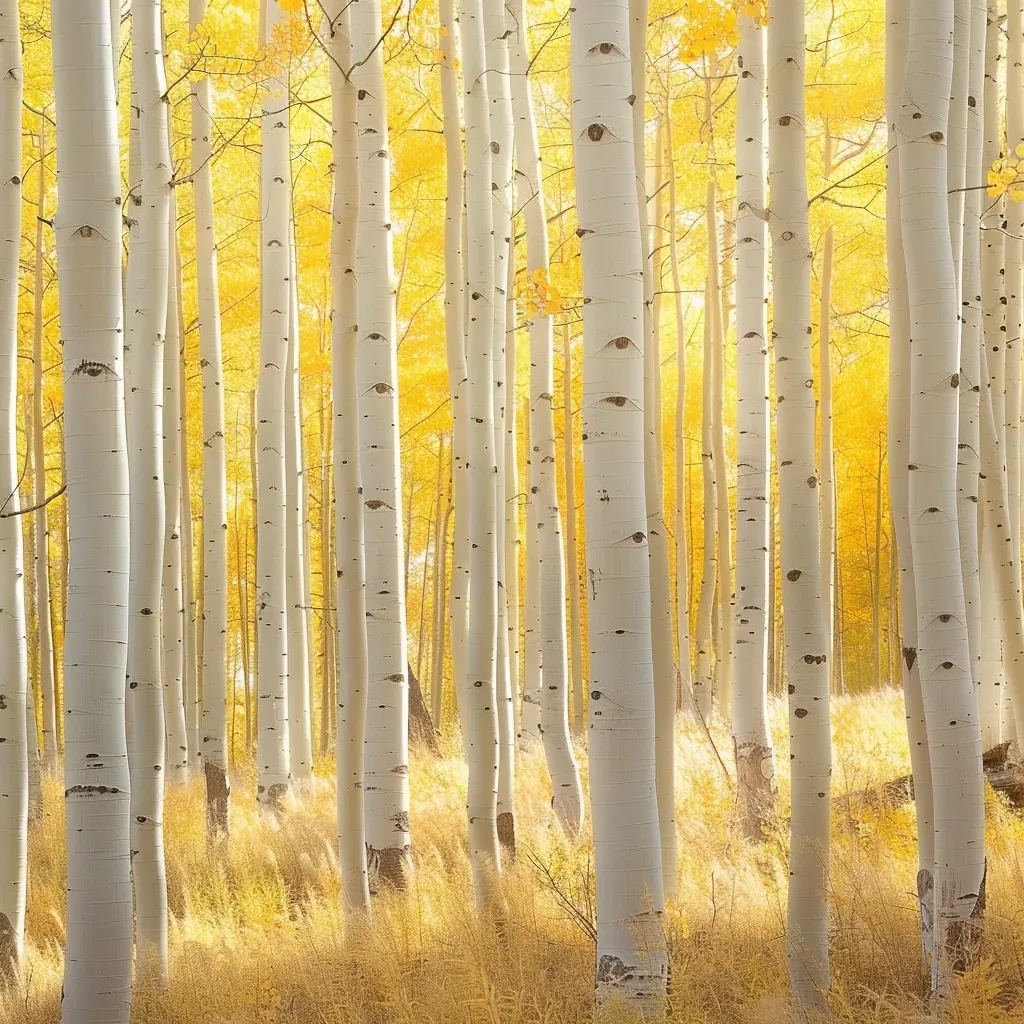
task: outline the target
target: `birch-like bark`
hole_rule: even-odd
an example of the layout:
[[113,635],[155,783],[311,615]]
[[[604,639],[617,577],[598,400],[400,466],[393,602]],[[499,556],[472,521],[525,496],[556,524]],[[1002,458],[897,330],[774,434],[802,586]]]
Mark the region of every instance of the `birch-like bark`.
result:
[[791,982],[799,1013],[806,1015],[827,1009],[826,994],[829,986],[828,921],[825,887],[828,874],[831,762],[827,644],[819,578],[818,472],[815,463],[813,373],[811,359],[811,247],[809,238],[804,95],[805,42],[804,11],[800,0],[777,0],[770,9],[768,37],[769,180],[771,185],[770,227],[772,244],[774,330],[776,367],[782,587],[785,657],[789,694],[792,806],[786,953]]
[[[28,702],[33,701],[28,674],[22,526],[18,490],[21,469],[17,449],[18,317],[19,247],[21,236],[22,170],[22,115],[23,67],[17,0],[0,1],[0,500],[6,506],[0,514],[0,649],[5,653],[0,661],[0,736],[4,740],[0,745],[0,986],[17,978],[24,944],[28,868],[27,853],[30,742],[34,748],[38,739],[29,736],[26,717]],[[40,234],[37,230],[36,321],[36,392],[41,390],[41,299]],[[43,194],[43,147],[40,143],[40,198]],[[46,536],[45,519],[37,524],[37,536]],[[38,455],[37,481],[46,477]],[[36,564],[40,572],[46,573],[46,559]],[[42,434],[40,418],[35,434]],[[44,214],[40,203],[38,218]]]
[[[201,737],[207,796],[207,826],[211,835],[228,832],[230,785],[228,777],[227,708],[229,688],[226,670],[228,566],[227,561],[226,459],[224,428],[224,397],[217,254],[212,179],[212,97],[210,80],[199,74],[191,79],[191,149],[195,219],[198,313],[203,393],[202,421],[203,453],[203,690]],[[207,15],[207,0],[190,0],[189,19],[193,32]]]
[[910,311],[910,337],[921,358],[910,360],[909,500],[911,545],[916,589],[919,656],[935,810],[934,889],[935,953],[932,963],[932,988],[941,996],[948,993],[950,976],[969,957],[983,901],[984,871],[983,784],[977,698],[972,682],[957,520],[956,488],[959,357],[955,279],[950,239],[947,197],[948,122],[952,67],[953,0],[932,4],[911,0],[907,57],[897,129],[900,170],[900,206]]
[[36,610],[39,681],[42,717],[43,765],[47,771],[55,771],[58,763],[54,658],[50,580],[49,538],[43,400],[43,235],[46,189],[46,121],[40,118],[37,206],[33,296],[33,425],[32,440],[34,451],[35,548]]
[[169,223],[168,304],[164,345],[162,426],[165,517],[161,590],[161,623],[163,640],[162,675],[165,743],[165,766],[168,782],[184,783],[188,774],[187,741],[184,699],[184,606],[182,568],[181,475],[182,457],[181,444],[182,404],[179,368],[181,345],[176,293],[180,260],[177,248],[175,197],[172,193]]
[[668,966],[661,912],[663,904],[661,855],[655,772],[655,691],[650,629],[650,566],[644,481],[643,352],[645,342],[642,245],[637,197],[630,59],[630,10],[625,2],[610,4],[581,0],[571,11],[571,41],[575,174],[583,271],[584,349],[583,435],[590,643],[590,778],[597,880],[597,956],[595,982],[598,1005],[620,998],[636,1011],[656,1016],[664,1009]]
[[568,703],[570,681],[566,645],[565,561],[557,483],[557,458],[554,421],[553,320],[546,293],[549,276],[549,250],[545,196],[542,185],[542,168],[529,79],[525,4],[518,0],[509,3],[517,160],[517,192],[526,222],[527,255],[526,272],[532,286],[527,310],[530,346],[530,427],[529,486],[534,505],[534,520],[528,542],[538,547],[542,662],[544,669],[541,697],[540,730],[552,783],[554,807],[561,824],[571,835],[579,832],[583,817],[582,789],[569,730]]
[[297,278],[293,219],[289,239],[290,261],[290,297],[291,323],[285,377],[285,425],[287,574],[286,587],[287,616],[289,752],[292,783],[296,786],[308,786],[312,779],[311,680],[309,665],[310,637],[308,631],[305,588],[307,553],[305,549],[304,508],[303,496],[305,473],[301,412]]
[[[289,341],[292,328],[290,279],[291,271],[290,239],[291,199],[289,86],[287,69],[280,69],[264,86],[262,98],[262,147],[260,165],[262,218],[260,375],[257,394],[258,502],[260,519],[257,554],[259,627],[258,770],[257,800],[266,810],[280,811],[291,784],[288,729],[287,572],[286,522],[287,508],[285,400]],[[265,32],[268,40],[287,17],[275,0],[263,0]]]
[[129,277],[136,290],[128,295],[127,348],[131,393],[128,399],[129,474],[131,506],[131,535],[127,680],[128,750],[131,775],[131,837],[136,926],[136,965],[141,981],[165,988],[167,977],[167,907],[163,841],[163,803],[165,740],[161,665],[162,645],[160,615],[164,530],[163,456],[162,445],[163,351],[167,323],[170,240],[171,165],[162,42],[162,8],[160,0],[132,0],[132,60],[137,92],[141,167],[137,236],[128,261],[136,265]]
[[[819,576],[821,583],[821,598],[826,634],[828,675],[830,692],[834,692],[835,573],[836,549],[836,501],[834,467],[832,381],[831,354],[831,300],[834,252],[834,227],[830,225],[826,228],[823,246],[819,311],[819,456],[821,471],[821,483],[819,497],[820,531],[819,542]],[[831,176],[832,164],[832,139],[826,128],[824,177],[827,183]],[[881,683],[875,674],[876,685]]]
[[[483,4],[490,134],[494,249],[494,278],[492,372],[494,390],[493,409],[494,437],[492,455],[496,468],[494,541],[497,592],[496,689],[499,734],[498,831],[502,849],[514,858],[515,844],[514,823],[515,729],[514,698],[508,660],[508,612],[506,580],[506,465],[506,408],[509,398],[505,380],[506,354],[507,287],[511,249],[513,193],[513,119],[508,38],[510,33],[505,4],[491,1]],[[561,619],[564,627],[564,599]]]
[[[908,42],[908,0],[886,0],[886,110],[888,129],[886,212],[886,232],[890,303],[890,370],[888,416],[888,482],[899,564],[899,581],[902,677],[918,830],[918,872],[916,882],[920,908],[922,963],[927,972],[933,949],[932,895],[935,844],[931,765],[926,730],[918,648],[917,604],[910,529],[909,500],[910,382],[911,363],[910,311],[900,207],[900,164],[897,148],[897,122],[900,112]],[[972,95],[979,99],[975,78],[972,67]],[[974,6],[984,8],[985,0],[976,1]]]
[[329,0],[322,32],[330,63],[332,106],[334,181],[331,246],[332,302],[332,383],[334,414],[335,516],[336,564],[323,567],[326,593],[329,568],[336,572],[340,669],[338,675],[336,757],[339,847],[344,903],[351,913],[370,914],[364,804],[364,769],[367,704],[368,662],[362,503],[360,488],[359,394],[357,384],[358,345],[356,263],[356,242],[360,183],[357,150],[357,88],[348,73],[352,60],[349,5],[343,0]]
[[[518,421],[518,329],[516,303],[514,292],[515,264],[515,240],[513,231],[508,267],[506,294],[506,342],[505,385],[507,392],[505,415],[505,578],[507,597],[507,615],[506,619],[509,677],[513,707],[514,738],[518,739],[520,707],[518,701],[521,685],[520,617],[521,613],[519,557],[520,553],[519,516],[520,502],[517,429]],[[436,641],[443,644],[443,633],[439,630],[436,634]],[[444,545],[437,545],[434,550],[440,555]]]
[[404,886],[409,865],[408,701],[405,586],[402,570],[402,492],[399,459],[396,337],[390,202],[390,158],[383,62],[381,6],[379,0],[355,0],[350,9],[353,58],[352,82],[356,89],[358,125],[359,209],[355,271],[358,293],[358,372],[361,472],[365,544],[369,689],[365,784],[367,844],[371,870],[395,886]]
[[767,328],[767,225],[761,211],[765,209],[766,32],[749,13],[739,14],[739,32],[736,141],[737,159],[737,258],[736,305],[738,462],[737,467],[736,567],[733,730],[737,771],[737,804],[744,836],[763,842],[765,825],[774,812],[776,795],[775,769],[767,706],[769,511],[771,506],[769,434],[770,426]]
[[584,732],[584,694],[579,553],[577,526],[575,467],[575,437],[572,386],[572,338],[568,321],[564,321],[562,327],[563,373],[563,423],[566,531],[567,574],[570,593],[570,622],[572,690],[574,695],[573,708],[573,732],[581,737]]
[[109,0],[55,0],[51,3],[58,168],[62,178],[55,220],[64,362],[64,384],[71,556],[65,649],[65,794],[68,878],[67,935],[61,1011],[64,1024],[128,1024],[131,1007],[133,925],[129,842],[130,790],[125,723],[125,686],[128,633],[129,517],[128,457],[124,421],[120,180]]
[[536,538],[536,520],[537,504],[533,495],[528,493],[526,507],[526,533],[527,539],[525,594],[524,635],[525,658],[520,721],[520,745],[525,746],[540,740],[541,694],[543,674],[540,611],[540,581],[539,546],[534,540],[532,544],[528,538]]
[[493,177],[483,10],[479,0],[462,0],[459,18],[462,56],[466,154],[466,225],[465,266],[469,304],[467,321],[468,424],[469,570],[469,600],[464,690],[467,717],[469,781],[468,786],[469,851],[478,906],[485,909],[492,904],[501,861],[496,820],[500,749],[496,685],[497,623],[497,562],[495,546],[496,509],[493,362],[495,287],[494,211],[491,194]]
[[179,389],[181,405],[180,424],[181,448],[181,527],[184,653],[184,697],[187,755],[189,775],[197,775],[201,772],[203,754],[200,739],[202,710],[197,643],[198,631],[194,562],[194,545],[188,435],[186,353],[182,311],[182,278],[179,264],[175,294],[181,350],[178,361]]

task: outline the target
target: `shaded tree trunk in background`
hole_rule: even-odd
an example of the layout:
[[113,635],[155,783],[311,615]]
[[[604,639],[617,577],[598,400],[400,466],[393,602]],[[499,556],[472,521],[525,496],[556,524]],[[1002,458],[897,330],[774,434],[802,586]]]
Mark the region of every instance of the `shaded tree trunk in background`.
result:
[[[654,1016],[662,1012],[669,969],[660,909],[663,905],[661,851],[654,766],[655,694],[650,628],[650,563],[644,483],[643,364],[643,253],[636,191],[630,65],[630,23],[626,6],[606,7],[584,0],[570,12],[575,172],[583,272],[584,361],[583,430],[591,685],[589,751],[597,888],[596,998],[599,1006],[621,997],[631,1009]],[[616,56],[610,60],[601,55],[605,47]]]
[[[61,1012],[65,1024],[93,1021],[127,1024],[131,1007],[133,926],[129,843],[130,789],[124,715],[128,617],[129,530],[128,461],[124,414],[121,243],[120,183],[109,0],[55,0],[51,3],[58,165],[73,171],[62,183],[55,220],[64,362],[65,412],[71,547],[65,662],[65,795],[68,879],[67,936]],[[97,742],[104,753],[100,769],[93,766]]]

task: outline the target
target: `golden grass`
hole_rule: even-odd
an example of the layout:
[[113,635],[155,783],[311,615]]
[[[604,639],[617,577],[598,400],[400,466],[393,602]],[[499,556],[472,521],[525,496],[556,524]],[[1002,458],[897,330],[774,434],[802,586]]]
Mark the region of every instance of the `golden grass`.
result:
[[[333,784],[320,781],[280,826],[261,819],[255,807],[253,769],[243,766],[234,782],[231,841],[226,851],[207,851],[202,781],[169,791],[166,815],[169,898],[172,915],[169,992],[137,991],[134,1019],[147,1024],[270,1024],[274,1022],[453,1024],[573,1024],[592,1020],[593,945],[584,923],[594,905],[590,833],[568,844],[554,821],[542,753],[533,750],[520,759],[517,777],[518,860],[505,874],[508,921],[500,940],[476,918],[465,840],[465,770],[452,736],[438,759],[418,757],[411,770],[416,871],[410,892],[375,897],[373,926],[343,926],[338,901]],[[783,950],[786,867],[784,828],[759,849],[740,841],[731,823],[733,794],[705,737],[681,727],[678,744],[679,892],[666,916],[672,960],[671,1020],[688,1024],[773,1024],[791,1021]],[[924,1017],[917,934],[915,826],[912,807],[878,810],[844,797],[909,771],[900,694],[889,691],[834,702],[835,806],[832,847],[833,1007],[839,1024],[901,1024]],[[1024,823],[989,792],[988,930],[984,965],[962,982],[947,1012],[951,1024],[1004,1024],[1024,1016],[1024,883]],[[64,839],[60,782],[47,781],[45,821],[31,835],[28,945],[24,986],[0,1001],[0,1020],[16,1024],[58,1021],[64,910]],[[788,759],[785,706],[775,702],[772,711],[780,775],[780,813],[788,814]],[[723,729],[714,735],[727,765],[732,747]],[[330,778],[331,764],[318,765],[322,779]]]

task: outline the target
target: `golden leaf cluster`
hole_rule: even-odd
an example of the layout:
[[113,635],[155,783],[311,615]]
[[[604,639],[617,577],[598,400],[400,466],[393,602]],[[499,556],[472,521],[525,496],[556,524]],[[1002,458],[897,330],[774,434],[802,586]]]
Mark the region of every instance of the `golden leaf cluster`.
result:
[[1013,156],[995,159],[987,173],[988,195],[994,199],[1006,194],[1012,199],[1018,201],[1024,199],[1024,177],[1021,173],[1024,168],[1024,142],[1017,145]]
[[529,276],[517,277],[513,293],[518,297],[523,298],[525,315],[531,317],[540,313],[551,316],[561,313],[563,306],[563,297],[550,282],[546,268],[536,268]]
[[[732,3],[723,3],[718,0],[684,0],[680,21],[684,28],[678,53],[681,59],[692,64],[704,58],[714,56],[735,46],[738,42],[737,19],[737,7]],[[743,0],[744,8],[748,4]]]

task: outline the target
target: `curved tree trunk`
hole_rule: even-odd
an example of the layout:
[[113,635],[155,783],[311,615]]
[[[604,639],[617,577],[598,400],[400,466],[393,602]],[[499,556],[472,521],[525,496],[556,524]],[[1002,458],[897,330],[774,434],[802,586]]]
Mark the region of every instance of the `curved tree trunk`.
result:
[[590,774],[597,882],[597,939],[596,994],[599,1005],[621,997],[633,1010],[656,1016],[663,1010],[669,968],[660,911],[663,904],[661,855],[655,773],[655,692],[650,627],[650,564],[644,482],[643,361],[643,256],[636,188],[628,11],[625,6],[607,7],[583,0],[571,12],[571,39],[575,173],[583,270],[584,354],[583,438],[590,639],[591,643]]
[[540,730],[553,788],[553,805],[561,824],[572,834],[578,833],[583,817],[582,789],[569,731],[568,702],[570,684],[566,646],[565,562],[557,484],[557,460],[554,417],[553,320],[548,296],[549,258],[546,207],[542,183],[541,162],[528,71],[526,11],[521,1],[509,4],[517,156],[517,191],[526,222],[527,253],[526,270],[531,284],[527,306],[530,344],[530,428],[529,483],[535,514],[529,542],[539,546],[540,620],[544,683],[541,693]]
[[810,326],[811,266],[806,178],[804,80],[805,43],[804,12],[800,0],[778,0],[771,6],[768,36],[769,165],[776,370],[783,615],[791,733],[792,811],[786,953],[792,987],[801,1014],[827,1009],[826,994],[829,986],[828,917],[825,893],[828,863],[831,764],[827,640],[818,576],[819,533],[814,434],[814,394],[807,384],[812,378]]
[[739,26],[736,144],[738,205],[736,306],[738,459],[737,464],[736,569],[733,729],[737,774],[737,804],[743,831],[748,839],[764,841],[766,824],[775,811],[776,779],[767,703],[769,517],[771,508],[769,431],[770,425],[767,326],[767,227],[763,212],[765,208],[765,116],[766,44],[764,27],[747,13],[739,14]]
[[381,38],[381,9],[379,0],[355,0],[350,11],[355,67],[351,73],[357,96],[360,195],[355,273],[358,291],[359,327],[358,379],[360,416],[361,476],[366,553],[367,628],[369,661],[369,701],[366,761],[366,827],[371,869],[393,885],[404,886],[409,866],[408,697],[405,589],[402,560],[401,477],[399,464],[397,371],[390,201],[390,158]]
[[71,172],[62,181],[55,221],[64,361],[65,410],[71,550],[65,657],[65,792],[68,877],[67,939],[61,1015],[65,1024],[128,1024],[131,1006],[133,928],[129,844],[130,789],[124,710],[128,634],[129,514],[128,461],[124,416],[120,178],[112,67],[109,0],[52,0],[52,13],[58,166]]
[[[258,504],[260,518],[257,555],[259,622],[258,779],[257,797],[262,807],[279,812],[291,784],[288,727],[287,580],[285,425],[285,400],[289,339],[292,328],[290,282],[291,269],[290,240],[291,198],[288,71],[281,69],[266,84],[262,99],[261,202],[262,206],[261,261],[261,339],[259,383],[257,392]],[[263,0],[266,37],[272,39],[274,28],[286,17],[275,0]]]
[[[203,445],[203,665],[202,746],[207,795],[207,826],[211,835],[228,832],[230,784],[228,778],[227,702],[235,684],[228,685],[226,660],[228,567],[227,558],[226,463],[224,428],[224,398],[217,255],[212,178],[212,95],[208,77],[198,76],[191,80],[192,161],[195,220],[198,311],[203,392],[202,427]],[[193,30],[206,18],[207,0],[190,0],[190,24]]]

